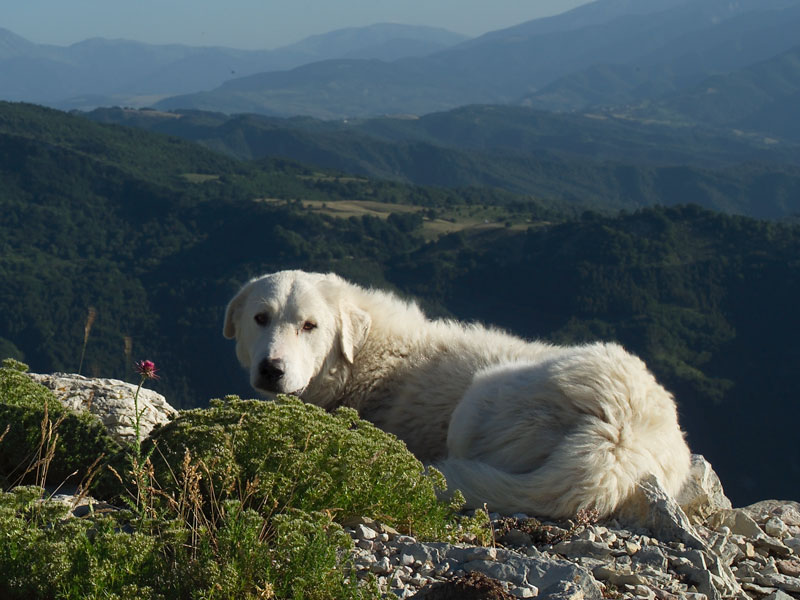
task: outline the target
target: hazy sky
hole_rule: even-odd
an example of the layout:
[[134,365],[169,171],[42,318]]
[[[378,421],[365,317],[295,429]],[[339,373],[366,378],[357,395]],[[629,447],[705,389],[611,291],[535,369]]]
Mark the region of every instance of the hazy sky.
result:
[[92,37],[122,38],[152,43],[178,43],[192,45],[217,45],[240,48],[272,48],[294,42],[311,35],[345,27],[385,22],[436,26],[472,36],[540,17],[560,13],[590,1],[588,0],[239,0],[3,0],[4,9],[0,11],[0,26],[36,43],[66,45]]

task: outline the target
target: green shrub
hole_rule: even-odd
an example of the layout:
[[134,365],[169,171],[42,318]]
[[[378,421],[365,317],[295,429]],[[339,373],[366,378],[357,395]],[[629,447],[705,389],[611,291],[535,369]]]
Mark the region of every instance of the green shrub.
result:
[[[60,484],[68,479],[76,485],[100,456],[109,457],[120,450],[119,444],[109,437],[104,427],[97,418],[88,413],[78,413],[65,408],[47,388],[35,382],[26,375],[27,365],[7,358],[0,369],[0,435],[5,434],[0,444],[0,484],[4,488],[19,482]],[[47,463],[24,473],[47,455],[48,450],[53,451]]]
[[[154,430],[142,448],[146,478],[131,477],[130,448],[119,448],[111,459],[124,483],[132,509],[68,519],[66,506],[45,500],[42,488],[18,486],[0,497],[0,598],[176,598],[260,598],[326,600],[359,600],[378,596],[374,582],[359,586],[349,563],[351,539],[337,522],[353,516],[369,516],[422,537],[451,537],[464,529],[456,525],[452,506],[437,500],[436,490],[445,486],[442,475],[434,471],[427,473],[400,440],[361,420],[351,408],[332,413],[284,396],[274,402],[244,401],[231,397],[213,402],[210,409],[183,412],[175,421]],[[36,455],[45,407],[55,407],[50,415],[64,434],[53,442],[50,472],[92,462],[106,448],[84,418],[66,411],[46,389],[33,383],[25,374],[24,364],[6,362],[0,373],[0,418],[7,418],[11,426],[0,446],[1,459],[10,465],[16,460],[5,446],[10,439]]]
[[135,521],[135,531],[126,523],[133,515],[125,511],[84,519],[65,519],[65,505],[39,500],[44,490],[34,487],[17,487],[10,493],[0,494],[0,597],[11,600],[34,598],[73,599],[170,599],[194,598],[235,599],[302,598],[310,600],[358,600],[373,597],[374,588],[360,588],[346,581],[345,568],[337,554],[350,543],[349,537],[324,514],[280,514],[267,529],[263,517],[232,502],[221,506],[219,521],[213,530],[191,527],[181,519]]
[[76,519],[64,519],[68,508],[64,504],[40,500],[44,492],[40,487],[16,487],[11,493],[0,493],[0,566],[3,576],[0,580],[0,596],[11,599],[20,598],[158,598],[146,578],[158,562],[159,556],[153,553],[155,539],[137,533],[129,534],[119,532],[118,522],[108,516],[92,520]]
[[201,470],[200,490],[207,502],[229,498],[241,499],[265,516],[293,509],[311,513],[321,511],[331,514],[336,521],[343,522],[351,517],[369,516],[407,532],[426,537],[444,537],[451,531],[453,524],[453,507],[437,500],[436,489],[444,489],[445,479],[436,471],[425,472],[424,467],[397,438],[360,419],[353,409],[341,408],[332,413],[289,397],[279,397],[275,402],[247,401],[228,396],[224,401],[212,401],[210,409],[185,411],[176,419],[153,432],[145,447],[154,442],[158,448],[152,456],[157,487],[175,491],[179,474],[190,468]]
[[11,358],[5,358],[0,369],[0,403],[24,407],[40,409],[46,404],[50,405],[55,411],[60,405],[52,392],[44,386],[36,383],[27,375],[28,365]]

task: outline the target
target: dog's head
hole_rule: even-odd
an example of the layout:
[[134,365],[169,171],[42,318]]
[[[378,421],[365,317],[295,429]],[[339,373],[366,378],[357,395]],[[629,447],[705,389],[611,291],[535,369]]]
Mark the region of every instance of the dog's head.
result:
[[287,270],[257,278],[248,282],[230,302],[227,307],[223,333],[229,339],[236,338],[236,351],[239,362],[250,371],[250,383],[258,391],[267,394],[286,393],[300,396],[319,375],[336,371],[353,362],[355,355],[367,337],[371,322],[369,314],[354,305],[348,292],[351,286],[336,275]]

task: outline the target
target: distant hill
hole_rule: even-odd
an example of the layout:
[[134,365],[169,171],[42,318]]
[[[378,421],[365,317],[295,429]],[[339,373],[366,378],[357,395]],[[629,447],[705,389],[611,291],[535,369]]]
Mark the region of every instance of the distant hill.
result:
[[593,206],[601,210],[631,209],[658,204],[670,205],[691,202],[713,209],[765,218],[782,218],[800,213],[800,147],[789,144],[766,144],[758,138],[719,134],[694,128],[653,125],[599,115],[553,114],[520,107],[473,106],[413,119],[372,119],[342,123],[303,118],[279,119],[250,115],[230,117],[221,114],[187,111],[172,113],[102,108],[86,115],[93,120],[134,126],[182,137],[243,159],[281,157],[352,173],[420,184],[451,187],[488,186],[572,206]]
[[399,113],[422,114],[472,103],[513,104],[524,103],[549,109],[564,110],[657,98],[664,94],[694,84],[711,75],[737,69],[788,50],[796,43],[796,32],[800,27],[800,0],[653,0],[637,2],[598,0],[553,18],[536,20],[485,35],[427,56],[386,62],[332,60],[278,73],[262,73],[228,82],[215,90],[165,99],[155,106],[166,109],[189,108],[226,112],[254,112],[273,115],[308,115],[321,118],[342,118]]
[[[693,15],[681,15],[686,30],[659,47],[644,46],[629,57],[618,56],[616,60],[600,60],[585,69],[579,69],[550,83],[524,99],[523,104],[546,109],[563,110],[580,110],[592,106],[619,106],[654,99],[692,87],[708,77],[739,69],[770,58],[787,50],[797,43],[796,32],[800,26],[800,5],[790,2],[752,3],[721,3],[702,1],[692,3]],[[665,41],[657,22],[643,22],[642,26],[660,43]],[[661,15],[668,26],[675,27],[674,19],[687,7],[680,7]],[[719,15],[731,11],[727,19]]]
[[273,50],[249,51],[218,47],[194,47],[178,45],[153,45],[125,40],[91,39],[65,47],[32,43],[7,30],[0,29],[0,99],[28,101],[64,108],[83,108],[116,104],[137,106],[150,104],[165,96],[213,88],[230,79],[260,72],[290,69],[307,63],[334,58],[382,59],[391,60],[434,52],[465,40],[465,36],[437,28],[394,24],[377,24],[371,26],[338,30],[308,38],[297,43]]
[[160,109],[167,110],[183,108],[234,113],[255,113],[278,116],[307,115],[325,119],[381,114],[427,113],[460,105],[482,95],[478,90],[480,84],[463,75],[452,71],[446,66],[419,59],[409,59],[390,62],[375,60],[346,60],[342,59],[310,63],[291,70],[267,72],[227,81],[215,90],[167,98],[153,104]]
[[[690,445],[713,463],[733,501],[740,506],[764,497],[800,497],[800,457],[796,376],[800,363],[796,334],[800,326],[800,227],[710,212],[697,206],[649,208],[616,215],[547,207],[523,197],[486,189],[445,190],[344,175],[281,160],[239,161],[177,138],[132,128],[101,124],[33,105],[0,103],[0,354],[22,358],[40,373],[77,369],[89,306],[98,312],[86,349],[85,374],[136,380],[131,361],[146,358],[156,361],[161,378],[154,387],[180,408],[205,405],[209,398],[234,393],[252,396],[229,341],[220,334],[224,305],[243,281],[255,274],[286,268],[332,271],[364,284],[390,288],[420,300],[430,314],[492,323],[527,337],[571,344],[596,339],[617,340],[644,359],[677,400]],[[775,181],[763,174],[750,178],[752,199],[773,195]],[[685,170],[675,169],[675,196],[695,185]],[[727,198],[740,193],[728,178],[714,189]],[[461,218],[482,224],[447,232]],[[353,212],[355,203],[379,210]],[[126,357],[126,336],[134,351]]]
[[[467,36],[440,28],[389,23],[381,23],[368,26],[345,28],[313,36],[274,51],[274,53],[294,53],[306,57],[303,62],[310,62],[334,58],[357,59],[377,59],[389,61],[407,57],[422,56],[445,49],[467,40]],[[287,62],[282,69],[294,66]]]
[[669,96],[656,103],[645,105],[638,113],[646,116],[705,123],[720,127],[757,131],[772,135],[779,139],[800,140],[800,45],[775,57],[727,74],[714,76],[681,93]]

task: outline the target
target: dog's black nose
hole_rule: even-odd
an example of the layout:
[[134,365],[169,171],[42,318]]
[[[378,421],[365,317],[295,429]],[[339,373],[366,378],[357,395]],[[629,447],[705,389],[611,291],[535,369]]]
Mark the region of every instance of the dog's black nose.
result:
[[259,365],[259,386],[270,391],[276,391],[277,383],[284,375],[284,364],[282,360],[278,359],[263,359]]

